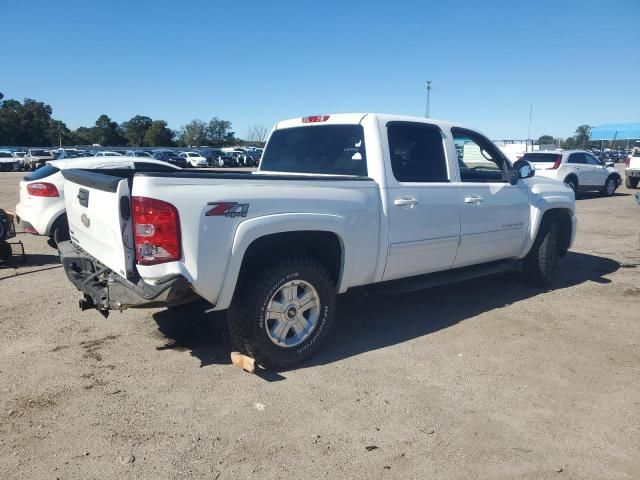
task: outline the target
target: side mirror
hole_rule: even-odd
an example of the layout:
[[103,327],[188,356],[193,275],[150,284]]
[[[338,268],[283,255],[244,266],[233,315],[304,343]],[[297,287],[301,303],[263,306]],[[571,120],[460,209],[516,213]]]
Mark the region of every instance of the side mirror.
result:
[[535,167],[529,162],[525,160],[521,159],[516,161],[513,165],[513,167],[519,179],[524,179],[533,177],[535,174]]

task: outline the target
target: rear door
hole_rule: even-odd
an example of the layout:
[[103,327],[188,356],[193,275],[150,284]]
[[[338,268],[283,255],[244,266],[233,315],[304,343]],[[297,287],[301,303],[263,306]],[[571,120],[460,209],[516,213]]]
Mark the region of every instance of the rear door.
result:
[[451,130],[456,150],[460,174],[461,238],[460,245],[453,267],[459,267],[515,257],[520,253],[529,224],[529,191],[524,182],[510,183],[510,166],[507,159],[492,142],[480,134],[471,130],[453,127]]
[[437,126],[425,123],[391,121],[381,130],[383,147],[389,161],[385,162],[387,185],[387,197],[389,229],[389,250],[383,280],[387,280],[449,269],[453,262],[458,248],[460,229],[459,187],[451,183],[446,159],[443,134]]
[[567,161],[567,165],[569,168],[569,173],[573,172],[577,176],[579,185],[584,186],[590,186],[594,185],[593,175],[591,173],[592,168],[588,164],[584,152],[575,152],[570,154]]
[[71,240],[76,244],[103,264],[127,279],[133,271],[135,256],[131,223],[129,179],[117,175],[112,171],[107,174],[77,170],[64,170],[65,184],[65,201]]

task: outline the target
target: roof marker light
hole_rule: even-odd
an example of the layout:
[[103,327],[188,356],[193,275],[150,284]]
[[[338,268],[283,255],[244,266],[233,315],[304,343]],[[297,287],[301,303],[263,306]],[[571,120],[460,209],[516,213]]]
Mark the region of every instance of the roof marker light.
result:
[[323,122],[327,121],[330,117],[330,115],[313,115],[311,116],[303,117],[302,119],[302,123],[314,123]]

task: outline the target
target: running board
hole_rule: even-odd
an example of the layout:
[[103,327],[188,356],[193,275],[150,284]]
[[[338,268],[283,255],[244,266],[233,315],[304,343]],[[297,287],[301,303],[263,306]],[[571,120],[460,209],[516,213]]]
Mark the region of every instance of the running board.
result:
[[368,289],[374,292],[392,294],[406,293],[449,284],[500,273],[521,271],[522,267],[522,262],[517,260],[506,260],[493,262],[423,275],[401,279],[383,282],[370,286]]

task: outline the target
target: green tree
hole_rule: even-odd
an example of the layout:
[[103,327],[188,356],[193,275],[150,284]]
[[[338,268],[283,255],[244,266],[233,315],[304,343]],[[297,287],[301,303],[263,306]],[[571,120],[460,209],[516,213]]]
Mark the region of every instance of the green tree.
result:
[[575,144],[583,149],[585,147],[590,137],[591,130],[591,126],[587,125],[582,125],[576,128],[574,139],[575,139]]
[[150,127],[152,123],[152,119],[146,116],[136,115],[126,122],[123,122],[121,128],[124,133],[124,136],[130,145],[135,146],[144,146],[144,139],[146,132]]
[[0,102],[0,145],[20,145],[22,141],[22,134],[21,127],[23,110],[23,106],[19,101],[10,99]]
[[201,120],[196,119],[188,123],[182,127],[179,134],[180,142],[183,146],[199,146],[208,144],[208,138],[207,124]]
[[576,144],[575,139],[574,137],[569,137],[562,142],[561,143],[561,148],[569,150],[572,149],[576,148]]
[[207,143],[212,145],[221,146],[233,144],[235,140],[233,131],[231,131],[231,122],[226,120],[219,119],[218,117],[213,117],[208,123],[206,129],[206,137],[208,141]]
[[117,122],[112,121],[110,117],[102,113],[96,121],[92,134],[93,143],[98,143],[104,146],[118,146],[125,145],[127,140],[121,135]]
[[544,144],[546,145],[550,144],[555,143],[555,140],[553,136],[549,135],[543,135],[538,138],[538,144]]
[[21,114],[19,120],[19,137],[16,144],[25,145],[45,146],[53,144],[55,139],[51,137],[51,119],[52,110],[50,106],[44,103],[31,99],[25,99],[22,104]]
[[69,139],[68,143],[75,145],[91,145],[97,143],[95,131],[95,127],[87,128],[89,127],[80,127],[75,130],[69,133]]
[[154,120],[146,131],[144,138],[144,144],[150,146],[169,146],[173,145],[174,132],[168,128],[167,122],[162,120]]

